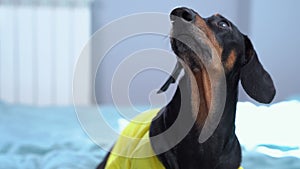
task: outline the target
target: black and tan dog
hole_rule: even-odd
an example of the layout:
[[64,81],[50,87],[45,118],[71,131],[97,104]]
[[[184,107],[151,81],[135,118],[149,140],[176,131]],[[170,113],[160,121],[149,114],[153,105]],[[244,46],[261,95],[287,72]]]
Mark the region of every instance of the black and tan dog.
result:
[[[153,150],[163,167],[167,169],[239,169],[241,162],[241,150],[239,142],[235,134],[235,124],[236,106],[238,99],[238,84],[240,79],[244,89],[250,97],[261,103],[270,103],[273,99],[275,95],[275,89],[271,77],[264,69],[259,61],[256,53],[250,40],[237,29],[229,20],[218,14],[212,16],[208,18],[203,18],[193,10],[186,8],[176,8],[171,13],[171,19],[173,26],[171,33],[171,41],[172,49],[178,57],[178,63],[172,75],[160,90],[165,91],[171,83],[175,82],[181,69],[184,69],[184,74],[178,83],[178,87],[171,101],[163,108],[158,113],[156,117],[152,120],[149,131],[151,146]],[[203,142],[199,141],[200,134],[206,125],[210,113],[222,114],[212,134]],[[155,140],[153,138],[167,131],[171,127],[176,130],[172,133]],[[191,125],[191,127],[180,141],[176,142],[180,136],[185,125]],[[215,101],[224,97],[224,107],[220,110],[223,112],[214,112],[221,102]],[[181,112],[184,114],[185,120],[172,127]],[[108,154],[98,168],[105,168],[111,154]],[[115,164],[116,168],[137,168],[129,166],[132,162],[128,161],[126,166],[123,164]],[[144,166],[140,169],[155,168],[150,166]],[[219,88],[223,88],[221,92],[215,93]],[[225,80],[225,87],[223,83],[218,83]],[[175,142],[174,146],[168,147]],[[189,122],[193,122],[192,126]]]

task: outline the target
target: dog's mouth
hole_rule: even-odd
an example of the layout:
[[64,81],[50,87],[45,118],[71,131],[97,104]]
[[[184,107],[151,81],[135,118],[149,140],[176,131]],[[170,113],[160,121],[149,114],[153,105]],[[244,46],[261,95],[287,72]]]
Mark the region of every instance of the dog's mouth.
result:
[[[160,92],[167,90],[169,85],[175,82],[178,77],[179,69],[184,69],[186,79],[188,79],[189,89],[187,89],[191,95],[191,99],[192,107],[195,117],[197,117],[197,123],[204,124],[204,122],[212,105],[215,104],[212,100],[221,92],[217,91],[218,88],[221,80],[222,82],[223,68],[220,57],[221,50],[212,31],[208,26],[203,18],[191,9],[185,8],[177,8],[172,11],[170,17],[172,24],[170,39],[172,48],[177,57],[178,62],[170,77],[160,90]],[[199,114],[198,112],[203,112]]]
[[212,49],[211,41],[208,36],[206,32],[205,33],[206,28],[199,27],[199,25],[196,26],[195,22],[198,20],[204,20],[196,13],[188,14],[186,11],[182,14],[178,14],[178,13],[174,16],[175,11],[179,9],[176,9],[171,12],[170,18],[172,23],[172,28],[170,36],[170,40],[172,49],[179,59],[183,60],[191,69],[203,69],[203,65],[204,66],[211,61],[212,57],[212,53],[211,49]]
[[[183,68],[182,64],[189,68],[198,78],[199,76],[208,77],[205,69],[210,68],[214,69],[217,67],[221,68],[220,64],[212,63],[220,59],[218,49],[216,49],[212,42],[213,36],[204,19],[198,14],[192,10],[187,8],[176,8],[170,13],[170,18],[172,25],[170,36],[170,40],[172,49],[177,56],[178,63],[167,81],[160,90],[159,93],[167,90],[170,84],[175,82],[177,80],[179,72]],[[209,80],[206,80],[207,85]]]
[[[200,39],[196,40],[192,37],[191,36],[186,34],[181,34],[183,35],[176,35],[176,37],[171,37],[170,41],[171,41],[172,50],[173,50],[177,57],[190,67],[191,70],[197,69],[201,69],[202,70],[205,66],[205,62],[208,62],[211,58],[211,51],[209,47]],[[196,50],[195,46],[196,47],[198,48]]]

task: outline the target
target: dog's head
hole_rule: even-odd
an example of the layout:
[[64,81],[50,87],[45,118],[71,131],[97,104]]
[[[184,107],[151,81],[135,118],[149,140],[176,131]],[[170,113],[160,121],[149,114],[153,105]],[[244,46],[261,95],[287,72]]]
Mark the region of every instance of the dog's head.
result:
[[[275,88],[272,80],[269,74],[267,73],[258,59],[257,54],[249,38],[240,32],[235,25],[221,15],[217,14],[207,18],[203,18],[197,13],[191,9],[185,8],[176,8],[171,12],[170,17],[172,22],[171,39],[171,45],[174,52],[183,63],[187,65],[196,78],[198,85],[200,84],[207,94],[211,89],[210,80],[207,69],[211,69],[217,73],[222,71],[225,75],[227,83],[234,84],[238,84],[239,79],[241,79],[242,85],[247,94],[258,102],[265,103],[270,103],[273,99],[275,95]],[[205,97],[211,97],[208,93]]]

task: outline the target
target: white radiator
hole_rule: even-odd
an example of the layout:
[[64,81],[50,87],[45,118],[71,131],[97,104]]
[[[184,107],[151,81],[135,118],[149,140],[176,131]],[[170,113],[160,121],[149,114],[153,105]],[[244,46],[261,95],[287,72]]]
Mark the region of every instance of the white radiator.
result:
[[[89,4],[86,0],[84,4],[79,1],[72,1],[49,1],[49,3],[32,3],[16,1],[13,4],[8,1],[0,1],[0,100],[11,103],[35,105],[67,105],[72,104],[72,85],[73,71],[76,60],[85,44],[90,36],[91,29],[90,12]],[[90,94],[86,93],[81,103],[85,104],[89,103],[90,98]],[[90,79],[83,79],[84,87],[90,88]],[[89,77],[88,75],[82,78]]]

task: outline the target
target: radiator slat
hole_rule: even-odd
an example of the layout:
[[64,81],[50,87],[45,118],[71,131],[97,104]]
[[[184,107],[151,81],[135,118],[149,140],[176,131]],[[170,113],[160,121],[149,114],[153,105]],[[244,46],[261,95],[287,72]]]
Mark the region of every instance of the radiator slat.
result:
[[70,31],[69,17],[70,13],[68,9],[58,7],[56,12],[57,12],[56,18],[57,22],[56,29],[57,32],[56,37],[57,40],[56,45],[56,69],[58,73],[57,72],[56,81],[56,87],[57,89],[56,94],[57,98],[56,99],[59,103],[66,104],[70,102],[69,97],[71,94],[71,86],[70,77],[71,75],[69,70],[70,70],[70,58],[69,60],[70,52],[70,45],[69,38],[70,35],[68,31]]
[[33,46],[33,18],[34,12],[32,8],[30,7],[25,7],[27,8],[23,8],[19,9],[19,13],[22,14],[21,18],[19,25],[23,25],[18,27],[19,36],[20,36],[19,40],[19,44],[20,62],[19,60],[20,66],[19,70],[20,76],[19,75],[20,80],[20,84],[15,84],[19,85],[20,97],[19,99],[21,103],[28,104],[33,104],[34,102],[33,98],[33,94],[36,90],[37,89],[33,87],[33,82],[34,77],[33,68],[34,50],[35,46]]
[[0,80],[1,86],[1,98],[8,102],[14,102],[15,100],[15,91],[14,87],[15,81],[15,72],[16,74],[14,67],[15,66],[14,59],[14,27],[14,23],[13,19],[14,19],[13,7],[9,7],[5,8],[1,8],[0,13],[1,11],[1,19],[0,23],[1,29],[1,41],[2,45],[1,52],[1,82]]
[[52,96],[51,91],[52,87],[51,86],[52,68],[51,65],[53,57],[51,55],[51,30],[52,26],[50,20],[51,22],[51,9],[48,7],[40,7],[37,11],[37,47],[36,45],[37,50],[38,60],[38,64],[32,66],[38,66],[38,98],[38,103],[39,105],[43,105],[43,104],[47,105],[51,104]]

